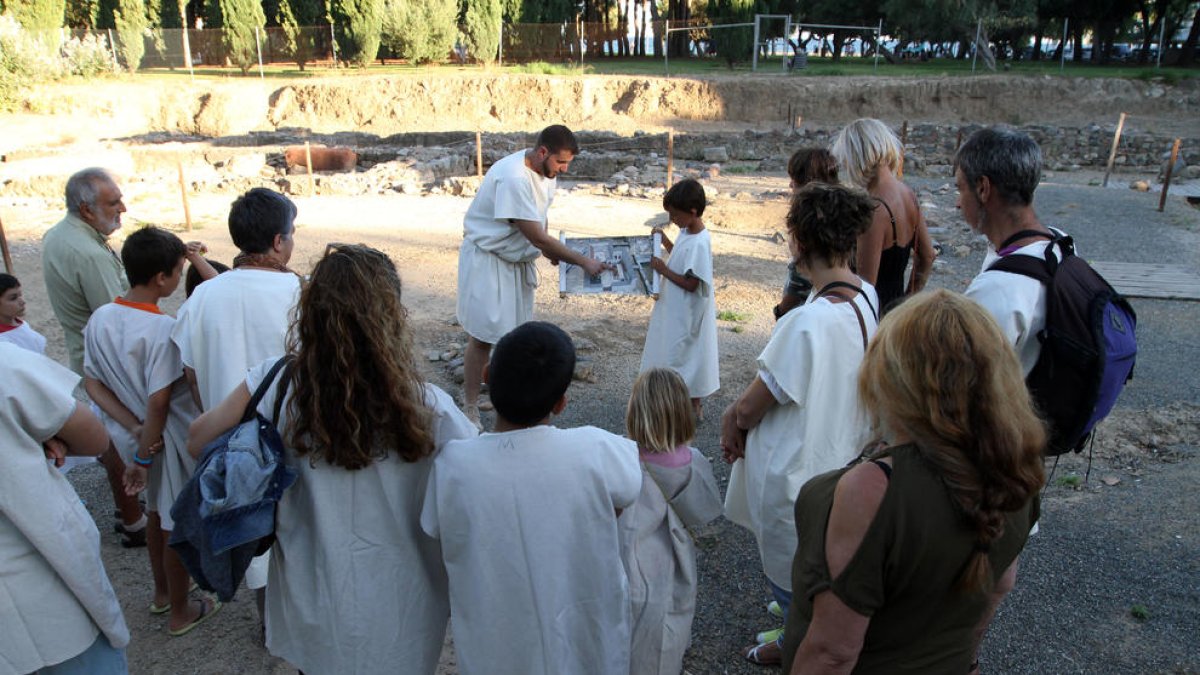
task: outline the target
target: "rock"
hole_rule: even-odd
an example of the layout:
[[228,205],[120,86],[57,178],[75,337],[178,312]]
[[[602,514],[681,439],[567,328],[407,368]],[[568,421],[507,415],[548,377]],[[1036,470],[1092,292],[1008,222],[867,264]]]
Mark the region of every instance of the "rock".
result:
[[[266,158],[264,153],[248,153],[235,155],[226,162],[224,167],[224,171],[238,177],[249,178],[254,178],[259,177],[266,163]],[[275,171],[272,168],[272,177]]]
[[1196,179],[1200,178],[1200,165],[1190,165],[1186,167],[1184,174],[1187,179]]
[[970,255],[972,249],[968,246],[958,246],[954,248],[954,255],[961,258]]
[[443,179],[439,184],[446,193],[457,196],[474,196],[478,191],[481,180],[476,176],[463,177],[455,176]]
[[434,349],[426,349],[424,353],[428,361],[432,362],[436,362],[442,360],[441,354],[438,350]]
[[1120,477],[1112,476],[1104,476],[1101,480],[1104,484],[1110,487],[1118,485],[1121,481]]
[[575,370],[572,377],[576,380],[590,382],[596,382],[593,363],[590,358],[578,358],[576,362]]
[[453,369],[452,376],[454,380],[457,384],[461,384],[465,381],[464,371],[464,367],[460,365]]
[[625,195],[629,193],[630,187],[628,183],[621,183],[616,185],[614,189],[614,193],[620,195]]
[[448,362],[448,365],[452,368],[457,368],[463,365],[463,357],[455,357]]
[[1143,180],[1137,180],[1130,183],[1130,188],[1136,191],[1143,192],[1147,192],[1150,190],[1150,186],[1148,182]]
[[458,354],[453,351],[444,351],[439,354],[440,360],[449,362]]
[[720,174],[721,168],[719,164],[713,164],[708,167],[707,172],[707,177],[711,179],[719,178]]
[[420,194],[421,190],[420,186],[413,182],[405,182],[395,187],[403,194],[412,195]]
[[[1187,166],[1182,157],[1177,157],[1172,172],[1172,178],[1173,182],[1180,182],[1186,178]],[[1164,181],[1166,177],[1166,173],[1170,160],[1169,153],[1165,153],[1157,178],[1160,183]]]
[[728,149],[724,146],[707,147],[703,149],[703,158],[705,162],[715,163],[720,162],[728,162],[729,158]]
[[194,119],[194,132],[204,136],[217,137],[241,135],[267,125],[268,102],[266,98],[258,96],[243,96],[230,91],[217,91],[203,94],[200,99],[200,108]]

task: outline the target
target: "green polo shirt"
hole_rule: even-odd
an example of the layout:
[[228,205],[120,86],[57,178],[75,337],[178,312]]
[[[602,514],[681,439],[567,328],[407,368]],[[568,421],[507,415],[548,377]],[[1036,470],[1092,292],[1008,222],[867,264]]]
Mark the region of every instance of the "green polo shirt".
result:
[[52,308],[63,329],[71,368],[78,374],[83,374],[84,345],[82,331],[92,313],[101,306],[124,294],[129,288],[123,266],[117,253],[109,246],[105,237],[75,215],[68,214],[64,219],[47,231],[43,238],[42,256],[44,279]]

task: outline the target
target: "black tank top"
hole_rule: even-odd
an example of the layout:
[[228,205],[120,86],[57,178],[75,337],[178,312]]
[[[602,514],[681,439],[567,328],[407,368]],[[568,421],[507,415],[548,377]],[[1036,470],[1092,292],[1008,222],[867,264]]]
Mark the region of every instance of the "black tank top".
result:
[[893,242],[891,246],[881,251],[879,264],[875,286],[878,296],[881,315],[889,310],[894,303],[905,295],[905,281],[904,274],[908,265],[915,238],[915,231],[913,238],[904,246],[899,245],[897,238],[897,228],[894,214],[886,202],[882,200],[878,200],[888,213],[892,228]]

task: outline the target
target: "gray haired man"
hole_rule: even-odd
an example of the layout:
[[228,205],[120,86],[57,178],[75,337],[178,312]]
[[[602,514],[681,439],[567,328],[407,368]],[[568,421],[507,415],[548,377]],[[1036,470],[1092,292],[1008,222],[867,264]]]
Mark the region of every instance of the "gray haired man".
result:
[[[120,217],[126,210],[122,194],[113,175],[103,168],[86,168],[68,178],[65,190],[67,215],[44,235],[42,251],[43,274],[51,306],[63,330],[71,369],[83,376],[84,346],[82,331],[93,312],[126,292],[129,287],[120,258],[108,243],[108,237],[121,226]],[[145,518],[135,496],[126,494],[123,483],[125,465],[112,444],[99,459],[106,469],[114,500],[120,512],[122,522],[117,528],[125,537],[123,543],[127,546],[145,545]]]
[[[954,162],[959,208],[968,226],[988,239],[990,247],[980,272],[964,293],[989,310],[1015,348],[1025,374],[1029,373],[1039,357],[1041,346],[1036,336],[1046,322],[1046,287],[1036,279],[1019,274],[989,269],[999,258],[1010,255],[1024,255],[1043,259],[1053,237],[1065,234],[1042,225],[1033,207],[1033,194],[1039,184],[1042,159],[1040,148],[1032,138],[1016,130],[988,127],[974,133],[957,152]],[[1061,259],[1062,253],[1056,245],[1053,253]]]

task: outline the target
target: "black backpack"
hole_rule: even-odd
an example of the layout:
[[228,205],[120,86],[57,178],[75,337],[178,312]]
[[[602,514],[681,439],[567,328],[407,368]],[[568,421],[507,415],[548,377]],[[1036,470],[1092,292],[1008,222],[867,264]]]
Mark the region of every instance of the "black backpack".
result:
[[[1020,274],[1037,280],[1047,287],[1046,326],[1036,335],[1042,347],[1038,359],[1025,380],[1035,404],[1048,424],[1050,433],[1046,455],[1058,455],[1071,451],[1081,451],[1097,423],[1108,415],[1125,384],[1131,379],[1136,357],[1136,314],[1126,299],[1075,252],[1072,237],[1060,233],[1026,230],[1015,234],[1002,244],[1000,251],[1022,238],[1036,236],[1051,239],[1043,260],[1027,255],[1006,255],[987,269]],[[1061,262],[1053,252],[1056,245],[1062,253]]]

